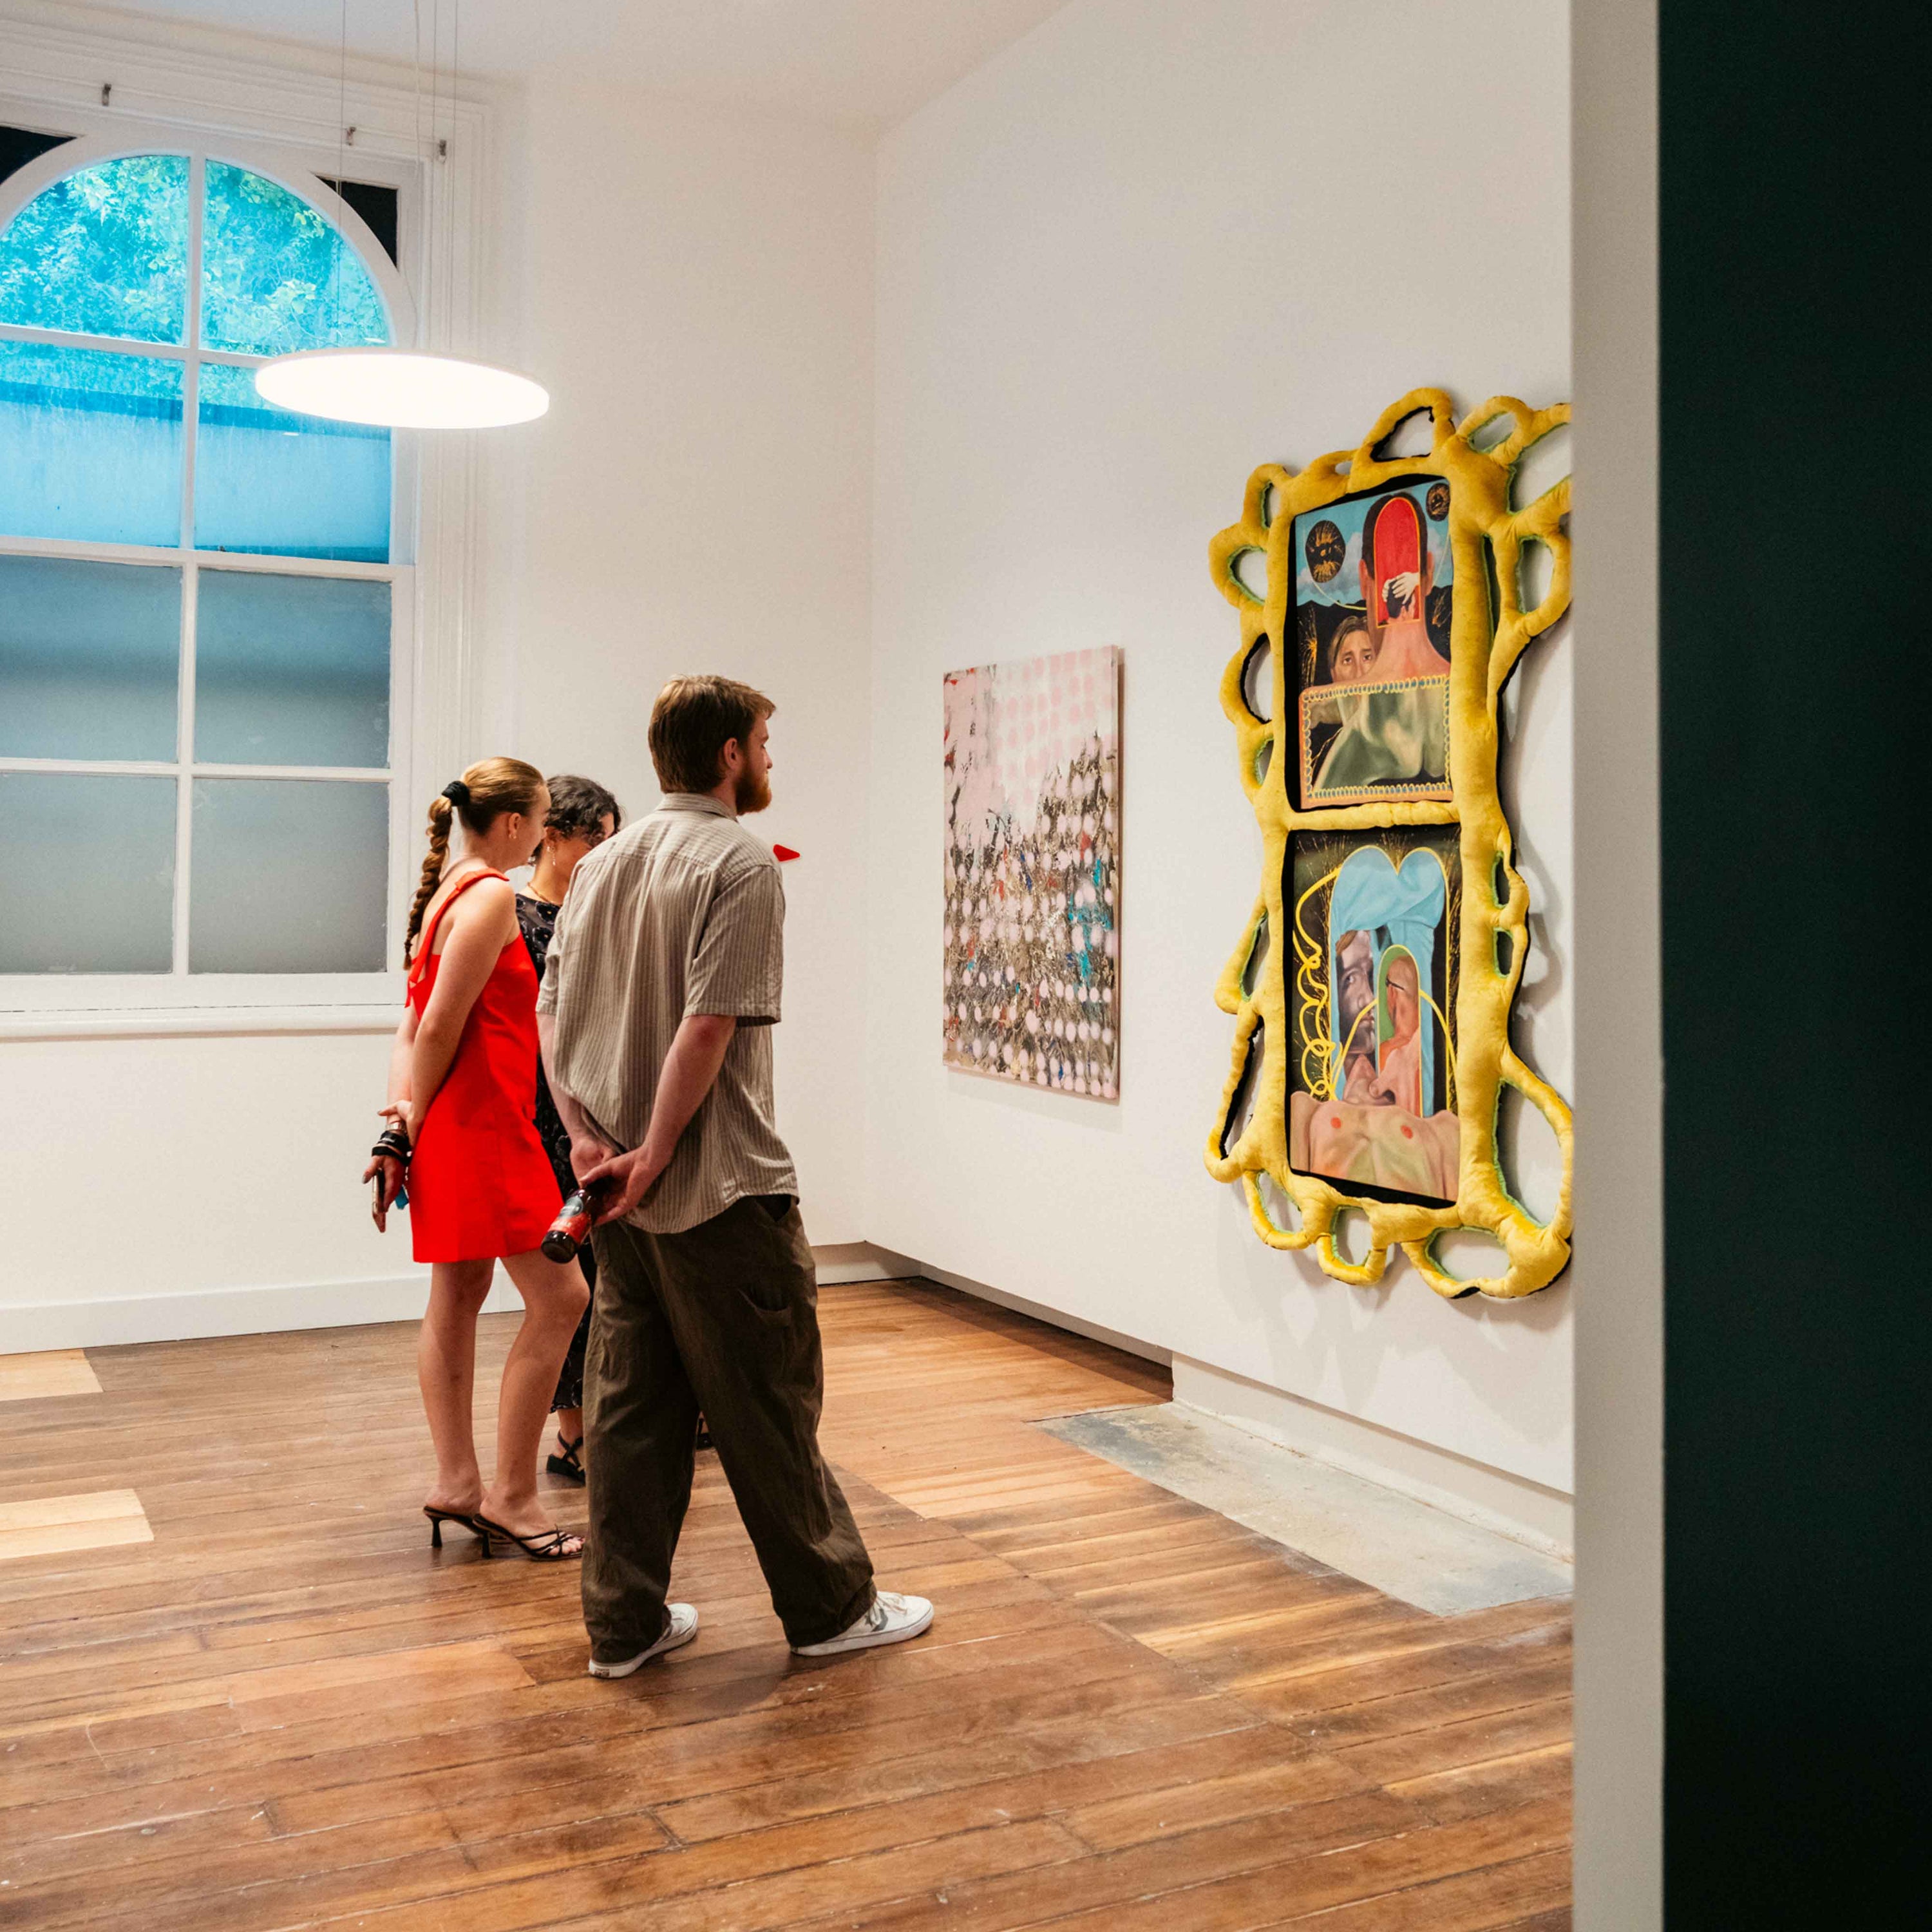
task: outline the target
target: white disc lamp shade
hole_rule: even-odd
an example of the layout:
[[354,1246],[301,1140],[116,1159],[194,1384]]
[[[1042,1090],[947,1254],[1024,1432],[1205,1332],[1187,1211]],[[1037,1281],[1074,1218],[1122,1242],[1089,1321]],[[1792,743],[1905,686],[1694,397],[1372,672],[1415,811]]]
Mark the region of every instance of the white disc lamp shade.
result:
[[272,404],[303,414],[363,424],[416,429],[491,428],[530,422],[548,412],[548,392],[527,377],[491,364],[382,346],[302,350],[274,358],[254,372],[257,392]]

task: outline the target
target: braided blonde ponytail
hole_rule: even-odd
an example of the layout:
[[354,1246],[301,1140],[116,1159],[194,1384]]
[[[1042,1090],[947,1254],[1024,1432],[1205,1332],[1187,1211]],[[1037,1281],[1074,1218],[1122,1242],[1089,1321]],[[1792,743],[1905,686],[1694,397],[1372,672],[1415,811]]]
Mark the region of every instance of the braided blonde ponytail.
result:
[[544,781],[537,768],[519,760],[500,757],[482,760],[466,769],[460,782],[448,788],[430,802],[428,818],[428,848],[408,920],[404,947],[405,964],[411,960],[427,908],[439,887],[447,861],[452,826],[458,817],[472,832],[483,835],[497,818],[506,812],[532,816]]
[[430,802],[428,824],[429,850],[422,866],[418,888],[410,911],[406,933],[404,956],[406,965],[410,962],[427,908],[438,888],[447,860],[451,829],[455,810],[448,797],[440,794]]

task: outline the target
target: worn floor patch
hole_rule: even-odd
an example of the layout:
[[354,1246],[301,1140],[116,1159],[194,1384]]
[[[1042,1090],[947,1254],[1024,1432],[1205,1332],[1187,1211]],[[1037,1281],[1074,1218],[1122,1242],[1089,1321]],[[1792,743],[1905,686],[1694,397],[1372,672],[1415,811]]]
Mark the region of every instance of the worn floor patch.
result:
[[0,1402],[101,1393],[100,1384],[83,1350],[73,1349],[14,1354],[0,1354]]
[[1171,1404],[1091,1412],[1043,1421],[1038,1426],[1162,1487],[1421,1610],[1444,1616],[1571,1593],[1573,1574],[1570,1565],[1424,1504],[1186,1408]]
[[130,1490],[116,1490],[0,1502],[0,1560],[153,1541],[153,1534],[137,1493]]

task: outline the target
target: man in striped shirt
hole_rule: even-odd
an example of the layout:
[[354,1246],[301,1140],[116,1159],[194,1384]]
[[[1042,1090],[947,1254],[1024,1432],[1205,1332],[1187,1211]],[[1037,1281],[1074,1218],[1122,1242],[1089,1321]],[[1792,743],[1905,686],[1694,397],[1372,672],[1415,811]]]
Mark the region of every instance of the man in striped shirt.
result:
[[580,1180],[607,1189],[594,1238],[599,1276],[586,1360],[584,1412],[590,1510],[582,1585],[593,1676],[621,1677],[696,1634],[695,1610],[667,1600],[670,1564],[692,1486],[695,1424],[702,1410],[793,1648],[806,1655],[831,1654],[916,1637],[932,1618],[926,1600],[875,1589],[866,1546],[816,1442],[824,1383],[814,1262],[798,1210],[796,1172],[773,1120],[771,1029],[781,1016],[784,890],[777,860],[739,821],[770,803],[769,698],[728,679],[674,680],[656,700],[649,737],[664,803],[580,861],[558,916],[538,1004],[547,1069]]

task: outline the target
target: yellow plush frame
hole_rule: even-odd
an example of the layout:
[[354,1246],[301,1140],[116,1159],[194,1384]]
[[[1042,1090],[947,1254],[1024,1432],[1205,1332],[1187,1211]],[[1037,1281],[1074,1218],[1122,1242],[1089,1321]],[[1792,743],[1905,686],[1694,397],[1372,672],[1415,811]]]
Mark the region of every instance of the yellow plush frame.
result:
[[[1513,837],[1496,786],[1500,692],[1526,646],[1568,609],[1570,482],[1567,477],[1522,508],[1510,507],[1511,477],[1526,451],[1570,418],[1568,404],[1534,411],[1512,397],[1494,398],[1458,424],[1446,393],[1419,388],[1389,406],[1357,450],[1325,454],[1298,472],[1264,464],[1248,479],[1242,519],[1214,537],[1209,553],[1214,582],[1240,614],[1241,642],[1221,679],[1220,703],[1236,729],[1239,770],[1264,840],[1262,892],[1216,987],[1216,1004],[1237,1018],[1231,1072],[1207,1148],[1207,1166],[1216,1179],[1244,1184],[1256,1232],[1273,1247],[1312,1250],[1324,1272],[1357,1286],[1376,1282],[1397,1243],[1438,1294],[1517,1298],[1547,1286],[1570,1258],[1573,1132],[1569,1108],[1513,1051],[1508,1018],[1526,954],[1528,888],[1513,865]],[[1460,1138],[1459,1198],[1442,1208],[1356,1198],[1324,1180],[1292,1172],[1288,1160],[1288,982],[1294,950],[1292,908],[1283,906],[1285,861],[1292,832],[1459,824],[1462,867],[1454,1069]],[[1290,554],[1296,516],[1421,470],[1445,477],[1451,489],[1448,528],[1454,573],[1450,675],[1449,801],[1398,800],[1298,812],[1290,802],[1286,777],[1297,766],[1294,720],[1288,716],[1284,637],[1294,573]],[[1504,1084],[1515,1088],[1549,1120],[1561,1148],[1563,1177],[1553,1217],[1540,1224],[1508,1192],[1497,1145],[1498,1108]],[[1433,1251],[1442,1234],[1461,1228],[1492,1234],[1509,1258],[1499,1276],[1465,1280],[1448,1272]],[[1224,1155],[1221,1144],[1258,1023],[1264,1028],[1262,1064],[1248,1122]],[[1270,640],[1272,723],[1256,716],[1244,695],[1249,658],[1262,638]],[[1408,417],[1426,412],[1432,444],[1426,456],[1378,457],[1376,453]],[[1546,545],[1552,565],[1548,590],[1532,610],[1520,607],[1525,545]],[[1365,1260],[1352,1263],[1336,1248],[1336,1222],[1345,1210],[1366,1216],[1370,1246]],[[1265,1175],[1294,1204],[1299,1226],[1282,1228],[1268,1213],[1260,1184]],[[1249,552],[1266,557],[1267,596],[1258,598],[1237,572]],[[1244,989],[1264,919],[1272,944],[1250,993]],[[1498,609],[1490,610],[1485,541],[1492,548]],[[1474,440],[1505,417],[1510,430],[1486,448]],[[1508,964],[1498,965],[1498,934],[1508,935]],[[1256,776],[1264,746],[1272,746],[1265,776]],[[1499,867],[1508,892],[1495,896]]]

